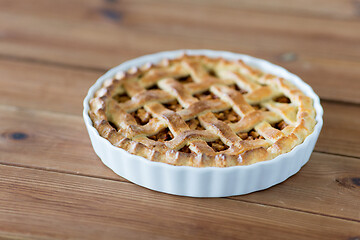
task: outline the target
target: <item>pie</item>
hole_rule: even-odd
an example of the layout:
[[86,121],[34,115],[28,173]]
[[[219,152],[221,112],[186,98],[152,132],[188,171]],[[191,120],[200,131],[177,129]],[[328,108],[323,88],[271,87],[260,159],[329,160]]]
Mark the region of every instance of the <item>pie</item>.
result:
[[113,145],[123,149],[132,154],[140,156],[152,161],[162,162],[179,166],[208,167],[226,167],[251,164],[271,159],[288,152],[303,142],[308,135],[312,133],[316,123],[312,97],[308,97],[298,88],[287,80],[251,67],[240,60],[228,60],[221,58],[211,58],[199,55],[195,56],[184,55],[176,59],[164,59],[156,64],[148,63],[138,68],[134,67],[124,72],[119,72],[112,78],[105,80],[101,88],[97,90],[90,102],[90,117],[99,134]]

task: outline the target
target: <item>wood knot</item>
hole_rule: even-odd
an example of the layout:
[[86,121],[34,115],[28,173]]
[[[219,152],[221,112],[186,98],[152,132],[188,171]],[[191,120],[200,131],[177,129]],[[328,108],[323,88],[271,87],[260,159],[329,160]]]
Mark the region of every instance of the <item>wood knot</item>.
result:
[[345,177],[343,178],[339,178],[335,179],[335,180],[340,186],[350,189],[360,186],[360,178],[356,177]]
[[[360,177],[354,177],[356,178],[351,178],[351,179],[354,185],[355,184],[356,186],[360,186]],[[358,239],[360,240],[360,238]]]
[[352,2],[354,10],[355,16],[360,16],[360,0],[353,0]]
[[0,138],[2,138],[14,140],[18,141],[19,140],[24,140],[28,138],[29,136],[29,135],[23,132],[3,132],[5,133],[0,133]]
[[347,239],[349,240],[360,240],[360,236],[354,236],[356,237],[351,237]]
[[14,132],[10,134],[9,133],[10,138],[14,140],[23,140],[28,138],[28,135],[26,133],[20,132]]
[[284,53],[279,56],[278,59],[283,62],[292,62],[297,60],[298,58],[297,54],[292,52],[286,52],[288,53]]
[[100,9],[100,11],[101,15],[110,20],[117,22],[121,20],[122,20],[123,16],[124,15],[120,12],[109,8],[104,8],[106,9]]

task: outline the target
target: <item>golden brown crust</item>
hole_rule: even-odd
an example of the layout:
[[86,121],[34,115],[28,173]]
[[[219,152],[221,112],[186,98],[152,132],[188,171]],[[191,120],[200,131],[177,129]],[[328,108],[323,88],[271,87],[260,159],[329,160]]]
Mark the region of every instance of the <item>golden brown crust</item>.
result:
[[203,56],[189,56],[185,55],[177,59],[171,60],[166,59],[157,65],[147,64],[139,68],[133,68],[123,73],[119,73],[112,79],[106,80],[90,101],[90,109],[89,114],[95,127],[101,136],[109,140],[113,145],[124,149],[130,153],[144,157],[152,161],[164,162],[169,164],[202,167],[210,166],[225,167],[240,165],[247,165],[270,159],[287,152],[302,142],[312,132],[316,122],[312,99],[286,80],[251,68],[240,60],[230,61],[220,58],[214,59]]

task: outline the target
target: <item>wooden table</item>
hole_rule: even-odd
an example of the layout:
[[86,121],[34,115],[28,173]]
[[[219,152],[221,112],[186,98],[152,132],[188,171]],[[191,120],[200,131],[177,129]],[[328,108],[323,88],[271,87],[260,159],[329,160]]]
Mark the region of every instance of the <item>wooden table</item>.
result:
[[[0,233],[1,239],[191,239],[338,239],[351,240],[360,239],[360,0],[253,1],[211,0],[158,0],[154,1],[106,0],[70,0],[64,1],[30,0],[25,1],[0,0]],[[202,48],[227,50],[253,55],[281,65],[302,77],[320,95],[325,112],[323,130],[309,162],[300,172],[283,183],[264,191],[237,197],[202,199],[174,196],[156,192],[137,186],[118,176],[102,164],[92,149],[81,115],[83,98],[94,81],[108,69],[128,59],[154,52],[182,48]]]

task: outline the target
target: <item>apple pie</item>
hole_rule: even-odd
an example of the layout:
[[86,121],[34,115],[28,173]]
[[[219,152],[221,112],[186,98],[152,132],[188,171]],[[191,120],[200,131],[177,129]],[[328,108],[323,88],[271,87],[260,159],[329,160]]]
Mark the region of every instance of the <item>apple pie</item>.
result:
[[212,58],[204,56],[193,56],[185,55],[175,59],[166,59],[156,64],[146,64],[140,67],[117,73],[114,77],[106,80],[90,101],[90,117],[94,126],[102,137],[107,139],[110,143],[132,154],[144,157],[149,160],[180,166],[207,167],[226,167],[251,164],[272,159],[291,150],[296,146],[302,143],[307,136],[312,133],[316,123],[313,101],[298,88],[287,80],[251,67],[240,60],[228,60],[221,58]]

